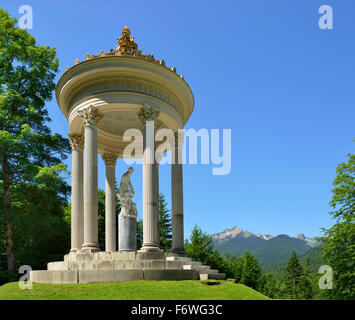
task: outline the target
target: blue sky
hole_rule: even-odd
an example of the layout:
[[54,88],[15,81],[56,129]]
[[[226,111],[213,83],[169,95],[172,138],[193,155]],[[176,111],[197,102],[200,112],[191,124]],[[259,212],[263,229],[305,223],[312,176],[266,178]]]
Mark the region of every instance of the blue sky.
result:
[[[29,32],[35,36],[39,44],[56,47],[60,63],[58,78],[75,59],[84,60],[86,53],[97,54],[102,50],[106,51],[117,46],[116,40],[124,25],[128,25],[140,49],[166,61],[169,67],[175,66],[192,88],[195,98],[195,109],[185,128],[232,129],[232,171],[226,176],[213,176],[210,165],[184,165],[185,237],[197,223],[205,232],[214,233],[235,226],[257,233],[281,234],[286,233],[292,236],[302,232],[309,236],[320,236],[320,227],[328,227],[334,224],[328,213],[331,187],[337,164],[345,160],[347,153],[354,152],[355,125],[355,82],[354,78],[355,66],[355,2],[351,0],[335,1],[302,0],[166,1],[92,1],[4,0],[0,6],[19,19],[18,7],[27,4],[33,8],[33,29]],[[53,131],[66,135],[69,126],[54,99],[47,104],[53,122],[49,125]],[[318,27],[319,7],[324,4],[331,5],[334,11],[334,30],[322,30]],[[167,197],[170,207],[170,167],[166,165],[160,169],[160,187]],[[137,166],[132,179],[136,190],[135,201],[142,216],[141,167]],[[99,157],[99,187],[104,188],[104,164]],[[116,169],[119,177],[125,172],[128,166],[120,160]]]

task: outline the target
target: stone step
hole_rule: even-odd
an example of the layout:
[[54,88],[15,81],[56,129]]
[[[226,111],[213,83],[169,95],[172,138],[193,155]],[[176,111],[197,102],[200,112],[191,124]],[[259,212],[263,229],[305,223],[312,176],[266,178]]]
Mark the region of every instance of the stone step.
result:
[[219,280],[224,280],[225,278],[225,274],[223,273],[200,273],[200,280],[206,280],[210,279]]
[[168,261],[195,261],[191,258],[182,256],[167,256],[166,259]]
[[200,273],[198,274],[218,274],[219,272],[218,270],[212,269],[198,269],[196,270]]
[[194,269],[197,270],[207,270],[211,268],[209,266],[193,264],[185,264],[187,265],[183,265],[183,269],[188,270]]

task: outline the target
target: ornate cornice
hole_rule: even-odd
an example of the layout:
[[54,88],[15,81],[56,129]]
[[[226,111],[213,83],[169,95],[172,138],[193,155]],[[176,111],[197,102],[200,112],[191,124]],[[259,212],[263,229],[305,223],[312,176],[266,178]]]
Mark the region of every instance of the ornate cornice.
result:
[[102,154],[102,158],[106,166],[115,166],[116,164],[117,159],[117,155],[112,153],[107,152]]
[[144,125],[146,121],[153,121],[156,119],[160,112],[151,106],[147,104],[146,104],[139,110],[138,115],[139,119],[141,120]]
[[88,78],[79,82],[72,86],[66,100],[72,105],[88,96],[93,95],[99,92],[101,93],[110,92],[127,92],[138,93],[152,96],[163,101],[171,106],[180,113],[181,117],[185,119],[187,115],[187,109],[184,114],[181,114],[184,104],[178,96],[170,90],[153,80],[141,78],[143,77],[122,74],[118,75],[109,74],[102,72],[102,74],[96,76],[92,79]]
[[99,120],[103,118],[103,114],[98,111],[98,109],[93,106],[89,106],[89,107],[79,110],[78,113],[82,118],[85,126],[90,125],[94,125],[96,126]]
[[75,133],[68,133],[68,135],[70,143],[72,150],[78,150],[82,151],[84,147],[84,139],[83,135]]

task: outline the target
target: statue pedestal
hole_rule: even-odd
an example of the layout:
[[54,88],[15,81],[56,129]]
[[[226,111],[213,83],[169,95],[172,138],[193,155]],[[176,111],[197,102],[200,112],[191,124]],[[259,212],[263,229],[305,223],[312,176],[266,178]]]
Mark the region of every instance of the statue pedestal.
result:
[[137,249],[136,223],[136,218],[133,217],[123,216],[120,215],[119,218],[119,251],[136,251]]

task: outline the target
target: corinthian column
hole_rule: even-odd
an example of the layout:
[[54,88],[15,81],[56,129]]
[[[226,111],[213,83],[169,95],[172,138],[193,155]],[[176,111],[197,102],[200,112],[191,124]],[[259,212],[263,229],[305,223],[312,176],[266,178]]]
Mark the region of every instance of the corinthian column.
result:
[[116,246],[116,222],[115,187],[115,167],[116,163],[117,155],[109,153],[102,154],[102,158],[105,163],[106,171],[105,201],[105,251],[110,252],[117,251]]
[[98,243],[98,177],[97,158],[98,154],[97,149],[97,128],[96,126],[98,122],[103,116],[97,109],[92,106],[88,107],[77,112],[83,119],[85,130],[85,134],[84,155],[85,159],[84,168],[84,242],[81,250],[97,251],[99,250]]
[[146,105],[145,104],[138,114],[143,124],[144,129],[143,130],[143,244],[141,251],[145,252],[150,251],[156,251],[160,252],[159,245],[157,241],[157,223],[156,219],[157,207],[157,190],[155,162],[155,126],[154,122],[159,113],[159,112],[150,106]]
[[70,252],[74,252],[80,249],[83,243],[83,177],[83,142],[84,140],[81,134],[70,133],[68,134],[72,150],[72,176],[71,199],[71,248]]
[[171,178],[172,188],[172,252],[176,254],[183,255],[185,254],[184,249],[184,235],[183,212],[183,187],[182,164],[182,156],[183,134],[175,133],[175,144],[174,149],[172,152]]

